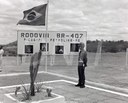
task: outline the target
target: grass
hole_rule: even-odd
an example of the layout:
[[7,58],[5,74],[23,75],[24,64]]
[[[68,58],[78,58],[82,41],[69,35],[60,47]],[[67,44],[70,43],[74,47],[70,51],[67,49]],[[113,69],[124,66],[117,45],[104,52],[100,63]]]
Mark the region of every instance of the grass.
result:
[[[101,58],[99,61],[99,65],[96,67],[94,67],[95,55],[95,53],[88,53],[88,66],[85,71],[86,79],[94,82],[100,82],[98,83],[108,84],[114,86],[120,87],[127,88],[128,78],[127,80],[128,74],[128,68],[126,68],[125,63],[125,53],[102,53]],[[66,64],[64,57],[60,55],[56,56],[55,56],[54,60],[54,64],[52,65],[50,65],[51,60],[49,55],[48,57],[47,60],[48,65],[47,68],[48,72],[49,72],[66,75],[69,76],[77,78],[78,77],[77,70],[77,60],[78,56],[73,56],[73,64],[71,65]],[[5,68],[4,67],[3,73],[5,69],[6,71],[7,72],[29,72],[29,57],[27,58],[22,58],[26,61],[25,62],[21,64],[17,67],[16,66],[16,57],[4,57]],[[45,57],[44,55],[41,61],[41,65],[39,69],[39,71],[44,71],[45,69]],[[9,65],[13,66],[11,67],[5,67]],[[37,78],[38,80],[38,77]]]

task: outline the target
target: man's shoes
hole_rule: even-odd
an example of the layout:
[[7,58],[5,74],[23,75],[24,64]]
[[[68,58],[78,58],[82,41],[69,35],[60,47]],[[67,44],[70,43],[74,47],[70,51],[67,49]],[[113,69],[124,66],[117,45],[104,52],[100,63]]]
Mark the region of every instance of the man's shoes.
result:
[[81,85],[80,88],[85,88],[85,86],[83,85]]
[[74,86],[79,87],[82,85],[78,84]]

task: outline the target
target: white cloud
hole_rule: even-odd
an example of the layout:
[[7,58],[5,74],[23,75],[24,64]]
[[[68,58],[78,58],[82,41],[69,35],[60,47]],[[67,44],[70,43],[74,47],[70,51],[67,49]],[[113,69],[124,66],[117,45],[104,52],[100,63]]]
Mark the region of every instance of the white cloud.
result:
[[1,5],[5,5],[10,6],[12,5],[10,1],[9,3],[9,0],[0,0]]
[[[87,31],[88,33],[88,38],[92,38],[95,39],[99,38],[106,39],[111,39],[116,40],[121,39],[128,40],[128,12],[128,1],[126,0],[49,0],[49,21],[48,28],[50,30],[56,30],[73,31],[80,30]],[[1,29],[0,32],[0,38],[4,36],[4,40],[0,40],[0,43],[7,43],[14,40],[14,37],[16,40],[17,32],[17,28],[16,24],[19,20],[23,18],[23,11],[29,9],[33,7],[47,2],[46,1],[38,0],[0,0],[0,8],[1,6],[0,13],[0,25]],[[25,26],[26,29],[32,29],[32,27],[29,27],[29,28]],[[34,30],[39,29],[40,27],[38,28],[34,28]],[[22,29],[24,28],[22,27],[18,27]]]

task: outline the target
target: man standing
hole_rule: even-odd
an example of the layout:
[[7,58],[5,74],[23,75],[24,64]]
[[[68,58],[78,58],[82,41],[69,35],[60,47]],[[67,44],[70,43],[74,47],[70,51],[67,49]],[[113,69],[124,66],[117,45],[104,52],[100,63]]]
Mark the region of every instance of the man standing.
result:
[[85,68],[87,65],[87,54],[85,50],[84,51],[85,44],[81,42],[79,46],[80,52],[79,51],[78,64],[78,72],[79,80],[77,85],[74,86],[78,87],[83,88],[85,87],[85,75],[84,70],[85,72]]
[[3,47],[2,45],[0,48],[0,73],[2,70],[2,61],[4,52]]

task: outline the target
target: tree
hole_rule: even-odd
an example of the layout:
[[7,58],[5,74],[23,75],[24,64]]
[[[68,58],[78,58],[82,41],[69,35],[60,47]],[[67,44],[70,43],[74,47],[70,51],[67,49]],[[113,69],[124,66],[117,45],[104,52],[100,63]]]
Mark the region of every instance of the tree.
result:
[[35,55],[32,55],[30,63],[30,81],[31,79],[30,86],[30,90],[31,96],[34,96],[35,94],[35,88],[34,84],[38,71],[38,70],[40,63],[42,53],[41,50],[39,52],[34,54]]

